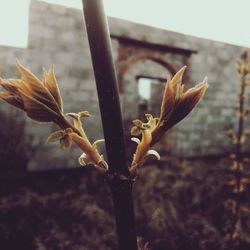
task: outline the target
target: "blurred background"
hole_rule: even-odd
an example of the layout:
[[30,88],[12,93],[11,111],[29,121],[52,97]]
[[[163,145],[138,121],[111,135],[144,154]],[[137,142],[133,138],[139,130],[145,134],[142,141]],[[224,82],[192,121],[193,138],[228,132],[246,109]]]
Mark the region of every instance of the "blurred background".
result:
[[[249,213],[244,214],[240,227],[241,233],[233,243],[228,241],[227,233],[232,223],[232,212],[225,202],[230,195],[231,190],[226,184],[231,177],[230,168],[231,162],[228,158],[234,148],[225,131],[230,128],[237,130],[236,108],[240,84],[240,79],[235,66],[235,62],[242,52],[242,47],[228,43],[205,39],[113,17],[108,17],[115,63],[117,73],[127,147],[130,160],[135,149],[134,143],[130,141],[131,120],[138,118],[144,119],[144,113],[151,113],[155,116],[159,115],[162,93],[168,76],[172,76],[184,65],[188,66],[183,80],[187,90],[208,76],[209,88],[203,100],[182,123],[171,130],[157,148],[161,155],[161,161],[150,160],[141,171],[135,184],[134,193],[138,238],[143,242],[149,241],[152,250],[193,249],[250,249],[250,220]],[[93,170],[87,167],[83,169],[78,166],[79,149],[73,145],[70,150],[62,151],[57,143],[47,144],[46,139],[51,132],[57,130],[55,125],[36,124],[19,111],[0,102],[0,170],[1,174],[0,221],[0,245],[7,249],[15,249],[21,245],[23,249],[77,249],[96,250],[116,249],[116,243],[112,203],[107,186],[101,177]],[[12,45],[0,45],[0,73],[2,78],[15,78],[19,76],[15,64],[16,57],[36,75],[41,79],[44,66],[47,70],[51,63],[55,64],[55,72],[64,102],[64,113],[88,110],[93,115],[82,122],[91,141],[103,138],[98,102],[87,37],[81,10],[42,1],[31,0],[29,4],[27,25],[28,39],[22,46]],[[249,156],[248,143],[244,148],[244,155]],[[248,204],[248,187],[246,187],[246,204]],[[250,104],[246,94],[246,106]],[[245,124],[249,124],[246,117]]]

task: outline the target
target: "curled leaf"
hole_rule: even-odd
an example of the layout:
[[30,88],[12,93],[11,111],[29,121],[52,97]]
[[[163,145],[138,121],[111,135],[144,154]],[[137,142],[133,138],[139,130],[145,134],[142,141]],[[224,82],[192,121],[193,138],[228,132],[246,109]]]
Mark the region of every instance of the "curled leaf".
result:
[[82,117],[89,117],[90,115],[91,114],[87,111],[81,111],[83,112],[75,113],[68,113],[65,115],[72,117],[73,119],[73,123],[75,127],[80,133],[82,137],[87,138],[82,125],[81,118]]
[[52,133],[48,136],[47,141],[48,142],[54,142],[59,140],[60,144],[60,146],[62,149],[66,149],[70,147],[72,143],[72,138],[71,133],[73,133],[73,130],[70,128],[65,129],[67,130],[59,130]]
[[78,113],[78,114],[80,118],[83,117],[89,117],[90,115],[91,114],[87,111],[82,111]]
[[59,131],[56,131],[50,134],[47,139],[47,142],[54,142],[59,140],[65,135],[65,131],[61,130],[57,130]]
[[145,114],[147,121],[148,122],[144,123],[140,120],[139,119],[135,120],[132,121],[132,122],[135,126],[131,128],[131,135],[136,136],[137,136],[141,135],[142,131],[142,130],[146,130],[153,131],[155,128],[157,124],[159,119],[158,118],[154,118],[151,114]]
[[141,142],[138,138],[134,137],[132,137],[131,140],[132,141],[136,142],[138,144]]
[[101,169],[108,170],[108,165],[106,161],[105,162],[104,157],[105,156],[101,155],[99,160],[98,165]]
[[100,140],[96,140],[92,145],[94,149],[97,149],[97,144],[105,142],[105,140],[103,139],[98,139]]
[[158,152],[155,150],[148,150],[147,154],[148,158],[149,156],[153,156],[158,160],[160,160],[160,156]]
[[76,113],[68,113],[65,115],[72,117],[74,119],[78,119],[79,117],[80,116]]
[[80,165],[83,166],[87,166],[85,165],[90,164],[94,166],[99,172],[104,173],[108,170],[108,166],[106,162],[103,157],[103,155],[100,155],[100,157],[97,165],[96,163],[92,161],[91,157],[90,157],[85,153],[83,153],[79,158],[78,160]]
[[[149,150],[152,138],[151,133],[149,130],[145,129],[143,130],[142,131],[142,138],[137,147],[134,155],[132,164],[130,170],[131,173],[134,174],[139,166],[140,166],[145,162],[148,150]],[[135,141],[134,138],[133,140]]]

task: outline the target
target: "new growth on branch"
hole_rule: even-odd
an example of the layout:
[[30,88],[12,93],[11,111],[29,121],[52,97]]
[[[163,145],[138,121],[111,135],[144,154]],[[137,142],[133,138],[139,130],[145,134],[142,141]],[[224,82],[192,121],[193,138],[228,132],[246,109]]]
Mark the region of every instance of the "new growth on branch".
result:
[[[92,143],[89,140],[84,130],[81,119],[91,116],[88,111],[82,111],[78,113],[63,113],[63,102],[54,72],[54,66],[52,65],[48,72],[44,69],[43,79],[39,80],[30,70],[26,68],[17,60],[16,65],[20,73],[20,79],[0,79],[0,84],[5,91],[0,92],[0,99],[26,112],[27,116],[36,121],[42,123],[53,122],[59,126],[60,130],[56,131],[50,135],[47,140],[49,142],[59,141],[61,148],[64,149],[69,148],[73,142],[84,152],[79,158],[79,163],[82,165],[90,164],[102,173],[106,173],[109,169],[108,165],[103,156],[97,149],[97,144],[105,141],[102,138]],[[136,175],[138,168],[142,166],[150,155],[154,155],[159,160],[160,156],[152,147],[159,142],[165,133],[176,124],[188,115],[204,95],[208,87],[207,79],[206,78],[200,83],[184,92],[184,86],[182,80],[186,67],[185,65],[172,78],[167,80],[161,104],[159,117],[155,118],[150,114],[144,114],[148,122],[143,122],[137,119],[132,122],[134,126],[131,130],[131,136],[138,136],[131,139],[138,144],[130,167],[131,176]]]

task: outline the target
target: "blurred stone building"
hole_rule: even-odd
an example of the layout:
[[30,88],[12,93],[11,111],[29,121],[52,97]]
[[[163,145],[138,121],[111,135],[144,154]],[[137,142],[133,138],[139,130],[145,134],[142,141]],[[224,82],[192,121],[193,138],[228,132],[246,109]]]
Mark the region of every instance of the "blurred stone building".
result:
[[[163,155],[172,155],[180,157],[194,157],[221,156],[230,151],[231,145],[224,132],[226,128],[233,126],[236,120],[234,111],[239,81],[235,67],[235,60],[239,55],[242,48],[227,44],[185,35],[109,17],[108,19],[112,40],[113,52],[119,83],[119,87],[126,137],[129,138],[129,133],[131,120],[142,116],[146,112],[150,112],[156,116],[159,114],[159,107],[165,82],[168,75],[173,75],[183,64],[188,66],[184,81],[188,89],[204,79],[207,75],[210,87],[204,99],[192,113],[179,125],[172,130],[160,146]],[[84,121],[85,128],[92,141],[103,137],[94,78],[87,37],[83,21],[82,11],[74,9],[32,0],[30,6],[28,47],[23,48],[0,46],[0,65],[1,77],[8,78],[18,77],[14,59],[19,58],[22,64],[29,67],[37,76],[42,77],[42,67],[48,68],[51,63],[55,64],[55,71],[62,94],[65,113],[86,110],[90,111],[92,116]],[[26,118],[19,118],[26,134],[31,136],[29,142],[34,149],[29,157],[31,150],[27,147],[29,170],[56,168],[66,168],[78,165],[77,160],[80,150],[74,147],[64,152],[55,144],[46,145],[46,137],[57,128],[52,125],[38,125]],[[11,109],[4,103],[0,103],[0,110],[6,113]],[[4,126],[9,127],[8,122],[14,127],[15,119],[8,118]],[[16,112],[15,116],[22,117],[22,112]],[[8,136],[12,136],[13,127]],[[24,137],[17,136],[17,141]],[[13,151],[14,143],[9,151]],[[4,145],[1,150],[7,150]],[[24,147],[18,147],[15,152]]]

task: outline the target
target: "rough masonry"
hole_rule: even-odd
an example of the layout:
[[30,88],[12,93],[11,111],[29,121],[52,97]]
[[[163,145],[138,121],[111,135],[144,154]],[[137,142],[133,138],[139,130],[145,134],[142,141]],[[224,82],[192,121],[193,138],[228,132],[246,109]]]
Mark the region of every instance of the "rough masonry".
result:
[[[187,65],[188,69],[184,79],[188,88],[193,86],[207,76],[210,87],[204,99],[192,113],[179,125],[172,130],[160,146],[161,154],[185,157],[220,155],[228,153],[232,147],[224,132],[226,128],[236,125],[235,107],[239,84],[239,79],[235,67],[235,60],[243,49],[237,46],[190,36],[109,17],[108,20],[112,39],[113,53],[119,81],[119,88],[126,133],[129,137],[130,123],[131,119],[137,118],[139,105],[138,84],[139,77],[165,80],[168,75],[173,75],[182,65]],[[92,116],[83,122],[92,141],[103,137],[94,78],[86,32],[83,21],[82,11],[79,10],[32,0],[30,6],[28,46],[24,49],[4,46],[0,46],[0,69],[1,77],[16,77],[15,59],[19,58],[22,63],[27,66],[38,76],[42,78],[42,67],[48,68],[51,63],[55,64],[55,71],[64,101],[64,112],[75,112],[86,110],[91,112]],[[66,168],[78,165],[77,159],[81,152],[75,147],[67,151],[62,151],[57,144],[47,145],[46,140],[49,133],[57,129],[54,125],[39,125],[25,118],[25,132],[33,136],[32,144],[37,146],[28,167],[32,170],[54,168]],[[152,92],[151,100],[154,104],[152,112],[157,116],[157,102],[159,102],[163,87],[163,83]],[[0,110],[10,111],[6,104],[0,102]],[[22,113],[18,111],[17,115],[21,117]]]

